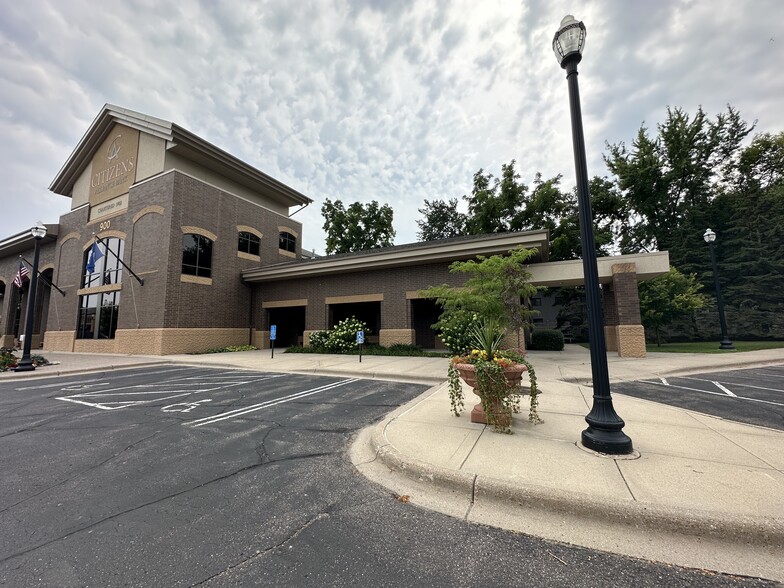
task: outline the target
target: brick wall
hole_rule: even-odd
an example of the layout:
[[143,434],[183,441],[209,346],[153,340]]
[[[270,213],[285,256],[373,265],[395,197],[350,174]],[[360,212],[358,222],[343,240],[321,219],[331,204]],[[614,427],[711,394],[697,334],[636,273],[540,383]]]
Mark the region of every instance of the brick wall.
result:
[[[447,262],[413,267],[383,269],[336,275],[287,280],[273,283],[254,284],[255,304],[260,306],[264,302],[307,298],[309,302],[306,313],[306,331],[320,330],[328,328],[326,297],[371,295],[380,294],[384,297],[381,303],[381,330],[411,329],[410,305],[405,292],[421,290],[433,285],[446,284],[458,286],[465,282],[467,276],[450,274]],[[253,319],[255,328],[260,331],[268,331],[267,313],[263,312]]]
[[[238,256],[238,226],[252,227],[261,233],[261,265],[276,263],[283,259],[278,250],[278,226],[284,224],[301,234],[301,224],[181,173],[170,172],[132,187],[128,196],[128,209],[117,215],[88,222],[88,207],[61,216],[59,242],[51,247],[50,257],[55,266],[55,280],[66,292],[66,297],[51,296],[47,329],[53,332],[50,349],[80,348],[110,350],[122,353],[147,349],[152,353],[169,353],[179,350],[195,351],[225,342],[244,344],[248,342],[251,314],[251,289],[240,280],[240,270],[259,266],[259,261]],[[127,271],[123,271],[118,324],[118,340],[111,344],[73,340],[78,318],[78,292],[82,276],[84,250],[91,243],[93,231],[102,236],[109,234],[125,238],[124,260],[144,282],[140,285]],[[211,279],[182,280],[182,227],[195,227],[214,235]],[[99,233],[99,224],[108,222],[109,232]],[[192,343],[185,341],[190,330],[193,335]]]

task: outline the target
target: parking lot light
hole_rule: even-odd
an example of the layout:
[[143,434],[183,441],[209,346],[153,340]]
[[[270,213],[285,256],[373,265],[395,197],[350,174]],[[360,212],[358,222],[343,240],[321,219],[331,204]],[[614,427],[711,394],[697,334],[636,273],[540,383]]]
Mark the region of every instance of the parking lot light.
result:
[[15,369],[18,372],[31,371],[35,370],[31,357],[32,332],[34,325],[34,318],[36,290],[38,279],[38,272],[40,248],[40,241],[47,235],[47,228],[39,221],[31,230],[31,234],[34,239],[34,257],[32,269],[30,276],[30,284],[29,288],[23,349],[23,355]]
[[712,265],[714,285],[718,308],[721,332],[721,340],[719,349],[726,350],[736,350],[731,340],[729,339],[720,287],[716,258],[715,257],[714,244],[716,240],[716,233],[708,228],[702,237],[709,246]]
[[553,39],[552,47],[559,64],[567,73],[574,157],[577,187],[578,209],[588,321],[593,391],[593,407],[585,419],[589,426],[582,433],[581,441],[584,446],[595,451],[608,454],[628,454],[633,452],[632,440],[623,432],[624,422],[614,409],[610,392],[607,356],[601,305],[601,292],[599,284],[593,228],[593,220],[588,185],[588,178],[577,74],[577,64],[581,61],[586,35],[586,27],[571,15],[566,15]]

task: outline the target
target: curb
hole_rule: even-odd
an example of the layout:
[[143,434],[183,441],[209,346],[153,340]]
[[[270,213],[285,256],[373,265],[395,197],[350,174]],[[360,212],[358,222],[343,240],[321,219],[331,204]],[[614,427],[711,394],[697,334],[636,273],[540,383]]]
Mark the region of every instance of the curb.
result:
[[613,502],[599,500],[588,495],[523,483],[512,483],[430,464],[402,454],[385,437],[386,427],[398,417],[393,415],[373,426],[369,438],[370,448],[381,462],[391,470],[417,482],[426,482],[467,496],[473,505],[479,502],[502,502],[506,508],[533,509],[631,527],[637,530],[662,531],[697,537],[708,537],[729,543],[738,543],[769,547],[784,547],[784,518],[768,518],[720,513],[640,503],[631,501]]
[[0,382],[7,381],[12,381],[18,379],[47,378],[83,374],[107,373],[112,371],[126,369],[134,369],[155,366],[161,366],[176,365],[172,362],[168,361],[145,361],[145,362],[115,365],[106,365],[99,367],[73,368],[42,372],[38,371],[42,368],[47,368],[56,367],[58,364],[51,364],[47,366],[41,366],[33,371],[17,373],[16,372],[6,375],[0,374]]

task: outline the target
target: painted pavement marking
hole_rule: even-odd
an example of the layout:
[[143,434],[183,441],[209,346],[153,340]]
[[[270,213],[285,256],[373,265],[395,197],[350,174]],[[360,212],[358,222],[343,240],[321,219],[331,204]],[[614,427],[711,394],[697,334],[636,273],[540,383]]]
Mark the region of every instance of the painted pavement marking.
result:
[[258,404],[240,408],[224,413],[191,421],[183,424],[188,426],[199,427],[238,417],[276,405],[296,400],[322,392],[334,389],[360,380],[357,378],[352,378],[328,384],[279,398],[263,402]]
[[[257,376],[250,374],[238,380],[238,374],[225,374],[226,381],[182,381],[186,380],[200,380],[198,377],[183,377],[156,384],[143,384],[123,386],[102,390],[96,390],[55,398],[59,400],[90,406],[103,410],[114,410],[198,394],[212,392],[237,386],[282,377],[286,374],[266,374]],[[146,396],[150,398],[129,400],[114,400],[115,397],[137,397]],[[67,386],[61,389],[67,391],[73,390],[74,386]],[[187,391],[177,390],[178,387],[189,387]],[[199,384],[208,386],[201,388],[191,388]],[[164,390],[159,389],[161,385],[167,386]]]
[[[52,384],[48,384],[32,386],[28,386],[15,388],[16,391],[37,390],[48,388],[56,388],[62,386],[62,383],[54,383]],[[145,371],[144,375],[155,375],[165,373],[170,373],[173,371],[191,370],[195,368],[188,368],[185,367],[181,368],[174,368],[158,371]],[[138,373],[133,374],[127,374],[112,376],[112,380],[134,377],[138,377]],[[80,382],[88,383],[101,381],[103,378],[95,378],[91,379],[80,380]],[[132,366],[126,369],[139,369]]]
[[774,405],[775,406],[784,406],[784,403],[734,395],[730,396],[723,392],[717,392],[678,385],[666,384],[661,382],[648,380],[640,380],[640,382],[657,386],[665,386],[670,388],[674,388],[719,396],[736,398],[736,399]]

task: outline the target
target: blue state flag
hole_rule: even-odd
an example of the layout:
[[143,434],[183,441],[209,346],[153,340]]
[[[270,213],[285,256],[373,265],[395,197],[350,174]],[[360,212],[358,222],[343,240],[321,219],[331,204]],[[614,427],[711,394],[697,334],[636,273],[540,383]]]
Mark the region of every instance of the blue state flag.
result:
[[99,247],[97,242],[94,242],[91,249],[86,267],[86,268],[89,273],[93,273],[95,270],[95,265],[98,260],[103,256],[103,254]]

